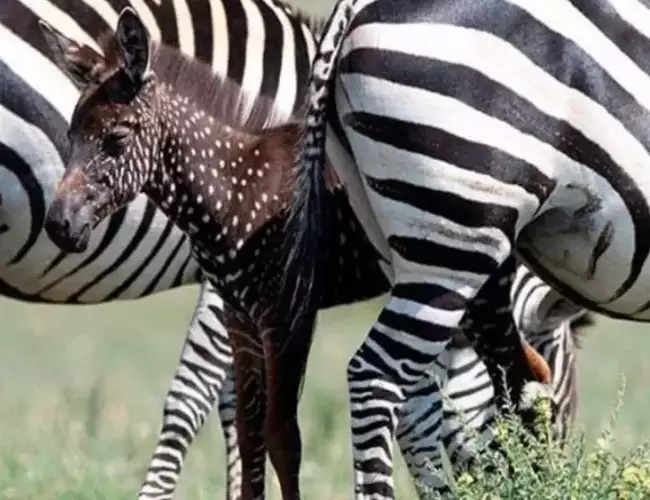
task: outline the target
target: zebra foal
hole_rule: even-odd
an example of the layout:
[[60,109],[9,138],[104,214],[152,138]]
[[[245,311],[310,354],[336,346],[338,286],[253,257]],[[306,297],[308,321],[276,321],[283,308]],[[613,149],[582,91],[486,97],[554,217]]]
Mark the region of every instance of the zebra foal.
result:
[[[233,499],[238,493],[238,458],[236,432],[234,428],[234,392],[231,355],[227,334],[220,319],[221,299],[202,274],[190,250],[188,238],[143,195],[111,217],[94,232],[85,253],[68,254],[56,248],[42,229],[46,209],[67,159],[69,144],[64,132],[78,96],[79,66],[72,78],[52,64],[52,56],[38,26],[39,17],[95,49],[99,35],[113,26],[127,0],[38,0],[6,0],[0,3],[0,198],[0,295],[26,301],[72,304],[127,300],[202,281],[199,299],[175,375],[165,402],[161,432],[140,493],[140,499],[171,498],[185,453],[200,426],[217,402],[228,453],[228,491]],[[154,37],[178,47],[183,53],[209,63],[214,71],[240,82],[247,91],[272,96],[276,110],[287,117],[304,99],[306,78],[315,47],[310,20],[284,3],[273,0],[176,0],[159,3],[138,2],[134,5]]]
[[[259,162],[265,159],[263,147],[273,147],[275,143],[268,144],[253,140],[256,136],[232,130],[231,125],[219,126],[210,122],[210,116],[197,107],[195,100],[180,95],[175,98],[167,83],[155,86],[156,78],[145,72],[133,78],[127,71],[128,61],[124,55],[125,61],[120,65],[106,68],[101,65],[97,79],[87,83],[73,118],[71,135],[76,148],[89,142],[100,148],[100,156],[105,163],[81,172],[72,167],[68,170],[48,217],[48,229],[55,240],[65,245],[71,243],[74,249],[82,248],[88,236],[88,231],[82,228],[96,222],[130,197],[138,194],[140,186],[182,227],[191,234],[200,261],[219,278],[219,288],[225,288],[226,294],[239,300],[238,296],[249,292],[244,280],[243,289],[239,290],[237,282],[243,273],[237,251],[245,252],[246,245],[252,244],[254,258],[263,258],[265,248],[260,249],[254,235],[250,236],[252,243],[235,239],[229,243],[235,246],[235,252],[227,246],[229,233],[244,224],[245,216],[238,212],[234,215],[228,211],[232,203],[243,204],[250,200],[251,192],[255,195],[255,182],[263,183],[264,176],[282,175],[281,165],[270,166],[263,163],[259,170]],[[215,103],[225,99],[226,103],[220,112],[226,114],[241,110],[237,107],[239,103],[230,93],[238,88],[229,83],[217,81]],[[120,105],[120,92],[130,92],[136,96],[130,98],[135,102],[145,100],[147,85],[152,87],[148,91],[161,98],[163,103],[161,108],[143,106],[132,108],[124,104]],[[152,167],[150,163],[132,158],[131,142],[143,141],[148,154],[158,154],[161,171]],[[153,64],[156,70],[152,75],[167,71],[177,77],[182,73],[178,69],[172,70],[164,63],[166,47],[154,48]],[[146,32],[137,18],[129,11],[124,11],[137,34],[134,41],[136,47],[148,47],[147,37],[142,38]],[[98,183],[88,188],[92,194],[99,185],[99,197],[91,200],[91,206],[77,199],[76,188],[86,189],[83,185],[87,179]],[[197,72],[195,67],[191,80],[200,86],[201,94],[205,100],[207,86],[205,81],[209,73],[204,69]],[[206,243],[196,224],[200,224],[204,229],[215,222],[212,218],[216,218],[216,228],[214,240]],[[66,39],[52,30],[48,30],[55,50],[69,43]],[[141,129],[147,122],[137,117],[138,113],[162,118],[160,123],[150,117],[151,135]],[[160,130],[156,130],[156,125],[170,134],[167,150],[161,146]],[[273,139],[286,141],[287,130],[296,132],[295,125],[283,126],[279,136]],[[254,274],[255,262],[251,261],[244,274],[252,272],[254,286],[261,279]],[[106,177],[106,165],[119,165],[114,178]],[[130,44],[126,43],[115,47],[108,46],[109,51],[127,51]],[[338,258],[336,241],[341,240],[335,231],[334,244],[326,247],[335,249],[333,253]],[[345,217],[337,215],[333,229],[341,231],[339,225]],[[339,301],[343,295],[338,283],[332,283]],[[72,198],[68,198],[66,193],[69,183],[77,186],[72,192]],[[271,194],[262,192],[261,203],[269,203]],[[112,115],[111,111],[119,111],[115,123],[105,120]],[[325,269],[336,270],[331,264],[331,259],[325,259]],[[211,137],[213,127],[226,136]],[[214,263],[206,247],[217,251]],[[369,272],[379,272],[373,259]],[[245,232],[253,232],[252,224],[248,221]],[[254,483],[249,476],[245,482],[247,488]],[[59,57],[59,63],[66,67],[66,58]],[[119,81],[118,74],[129,77],[123,82]],[[206,208],[213,210],[211,214],[200,212]],[[183,87],[183,92],[192,94],[192,90]],[[188,72],[193,66],[180,66]],[[269,118],[266,111],[260,115],[264,119]],[[180,197],[181,205],[175,203],[175,197]],[[258,474],[254,479],[258,483],[262,476]],[[180,148],[180,152],[172,152],[171,148]],[[72,164],[80,161],[74,158],[73,148]],[[206,147],[205,140],[214,140]],[[262,235],[262,247],[267,245]],[[137,81],[147,75],[146,81]],[[227,215],[218,215],[222,209]],[[380,281],[378,289],[386,284]],[[369,247],[366,240],[358,239]],[[253,146],[243,141],[253,141]],[[249,216],[256,218],[252,210]],[[263,394],[255,394],[260,400]],[[404,420],[408,423],[408,411]],[[337,210],[342,207],[336,202]],[[225,272],[225,278],[218,277]],[[118,84],[126,85],[126,90]],[[258,144],[258,149],[250,149]],[[147,65],[139,71],[148,69]],[[160,94],[151,89],[158,89]],[[114,45],[117,39],[111,40]]]
[[[271,141],[260,141],[259,130],[274,119],[271,102],[262,98],[250,100],[234,81],[215,78],[207,65],[187,59],[177,50],[161,44],[152,44],[145,26],[132,8],[122,10],[115,33],[102,40],[103,56],[85,47],[71,51],[74,55],[84,51],[82,61],[92,67],[72,116],[70,128],[71,153],[66,172],[57,189],[44,224],[49,235],[63,250],[80,251],[87,245],[91,228],[144,191],[191,239],[194,254],[224,299],[223,320],[233,345],[237,392],[237,428],[242,465],[241,494],[245,499],[260,498],[264,493],[264,463],[267,450],[277,473],[284,498],[299,498],[300,435],[296,416],[298,396],[310,344],[314,318],[296,327],[283,316],[284,304],[276,292],[283,264],[277,251],[282,240],[281,221],[287,198],[287,172],[291,167],[292,149],[284,146],[294,142],[300,127],[290,122]],[[70,40],[43,24],[60,66],[75,71],[64,54]],[[345,237],[350,221],[342,218],[328,205],[335,235]],[[338,255],[323,259],[335,288],[339,283]],[[371,266],[377,266],[377,257],[363,259]],[[343,291],[331,293],[341,298]]]

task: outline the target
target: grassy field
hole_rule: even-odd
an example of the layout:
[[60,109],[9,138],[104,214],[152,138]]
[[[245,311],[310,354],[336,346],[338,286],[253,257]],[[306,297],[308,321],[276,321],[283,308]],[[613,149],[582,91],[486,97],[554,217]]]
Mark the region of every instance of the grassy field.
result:
[[[32,306],[0,299],[3,328],[0,358],[0,499],[134,499],[160,424],[162,401],[173,371],[197,290],[192,287],[129,303],[78,307]],[[302,478],[306,498],[349,499],[350,470],[347,404],[345,394],[345,364],[375,316],[379,304],[378,300],[353,307],[336,309],[322,313],[301,408],[306,458]],[[621,372],[628,378],[624,407],[616,429],[617,445],[624,449],[648,438],[650,429],[646,417],[650,409],[647,387],[650,371],[646,358],[650,342],[650,334],[643,334],[644,326],[602,319],[585,339],[580,358],[581,401],[579,418],[590,433],[598,432],[612,409]],[[212,418],[189,455],[178,498],[185,499],[223,498],[224,479],[220,425]],[[412,487],[400,463],[398,491],[410,496]],[[279,498],[274,487],[271,498]]]

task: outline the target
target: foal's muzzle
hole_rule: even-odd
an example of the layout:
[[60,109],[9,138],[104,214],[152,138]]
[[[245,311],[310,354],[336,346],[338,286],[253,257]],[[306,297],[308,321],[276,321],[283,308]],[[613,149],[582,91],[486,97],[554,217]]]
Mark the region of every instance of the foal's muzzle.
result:
[[87,249],[91,232],[95,217],[95,196],[90,194],[84,183],[83,173],[75,173],[64,178],[57,189],[52,203],[46,215],[44,226],[46,233],[53,243],[63,251],[69,253],[81,253]]

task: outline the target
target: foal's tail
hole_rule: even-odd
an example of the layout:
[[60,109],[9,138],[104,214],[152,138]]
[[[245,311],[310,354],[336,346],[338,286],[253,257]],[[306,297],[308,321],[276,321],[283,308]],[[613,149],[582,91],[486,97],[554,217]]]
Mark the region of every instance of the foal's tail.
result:
[[333,85],[338,56],[351,16],[352,9],[357,0],[339,0],[324,28],[313,64],[310,78],[305,127],[297,145],[293,200],[286,225],[287,260],[281,288],[281,295],[288,307],[287,316],[293,326],[305,320],[314,322],[320,301],[319,276],[325,272],[322,247],[326,226],[323,202],[325,194],[325,150],[327,119],[327,105]]

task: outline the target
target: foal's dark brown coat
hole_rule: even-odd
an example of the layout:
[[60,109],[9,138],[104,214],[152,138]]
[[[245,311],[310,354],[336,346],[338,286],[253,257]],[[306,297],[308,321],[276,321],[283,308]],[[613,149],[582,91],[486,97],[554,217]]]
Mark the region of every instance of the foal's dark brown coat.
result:
[[[284,266],[284,222],[292,177],[294,151],[301,129],[296,122],[262,131],[274,122],[272,103],[263,99],[248,101],[235,83],[215,79],[206,65],[186,59],[173,48],[151,45],[145,28],[131,9],[122,12],[115,35],[102,39],[103,57],[87,47],[80,47],[49,28],[44,31],[62,68],[74,74],[83,91],[73,114],[70,131],[71,158],[47,216],[46,229],[55,243],[72,251],[84,250],[92,227],[143,191],[191,237],[197,260],[214,281],[225,303],[223,320],[231,339],[235,358],[238,433],[243,467],[243,499],[261,498],[264,493],[264,464],[266,448],[278,474],[284,499],[299,499],[300,435],[296,417],[299,389],[304,373],[312,335],[313,318],[289,328],[290,319],[283,314],[285,300],[277,295]],[[372,297],[386,290],[388,285],[377,264],[378,257],[355,220],[342,190],[333,175],[323,209],[329,215],[328,248],[341,249],[344,241],[349,239],[353,261],[328,252],[323,262],[324,285],[320,306]],[[367,297],[358,292],[367,289]]]

